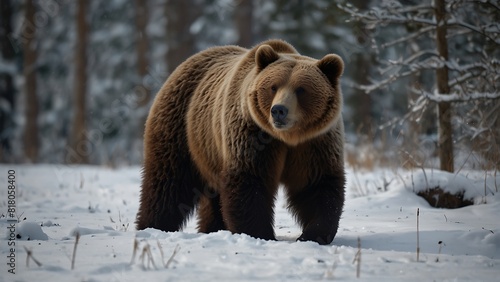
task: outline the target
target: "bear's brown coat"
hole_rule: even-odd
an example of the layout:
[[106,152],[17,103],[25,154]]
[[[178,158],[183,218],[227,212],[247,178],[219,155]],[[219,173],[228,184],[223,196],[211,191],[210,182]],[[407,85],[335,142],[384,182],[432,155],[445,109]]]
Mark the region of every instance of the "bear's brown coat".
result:
[[226,229],[236,233],[245,233],[261,239],[274,239],[273,222],[274,201],[279,183],[284,185],[290,209],[303,229],[299,240],[310,240],[329,245],[336,233],[344,202],[343,125],[341,116],[342,98],[339,82],[343,69],[343,61],[337,55],[328,55],[319,61],[299,54],[291,45],[279,40],[269,40],[249,50],[234,46],[214,47],[190,57],[173,72],[157,95],[146,122],[144,146],[145,155],[140,206],[137,218],[137,229],[152,227],[167,231],[176,231],[183,227],[194,208],[198,207],[198,225],[200,233]]

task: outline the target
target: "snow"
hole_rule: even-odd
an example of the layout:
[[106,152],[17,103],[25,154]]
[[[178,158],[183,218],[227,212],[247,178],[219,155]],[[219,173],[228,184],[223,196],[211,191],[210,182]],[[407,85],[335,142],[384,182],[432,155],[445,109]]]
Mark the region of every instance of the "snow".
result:
[[[23,240],[48,240],[48,236],[43,231],[40,224],[36,223],[37,222],[25,221],[21,221],[17,227],[17,232],[18,239]],[[8,239],[7,235],[5,238]]]
[[[154,229],[135,231],[134,221],[138,206],[140,179],[140,166],[112,169],[90,166],[36,165],[10,165],[0,164],[0,210],[3,215],[0,219],[0,255],[9,261],[10,247],[8,243],[10,222],[6,219],[8,207],[7,171],[15,169],[17,217],[22,221],[16,225],[16,232],[22,235],[15,240],[15,275],[8,272],[11,267],[8,263],[2,263],[0,269],[0,281],[171,281],[258,280],[277,281],[300,280],[355,280],[358,237],[361,243],[360,281],[496,281],[500,267],[500,197],[498,192],[500,177],[489,171],[462,171],[456,175],[433,170],[378,169],[374,171],[347,170],[347,199],[337,236],[330,246],[321,246],[312,242],[295,242],[301,232],[285,208],[283,193],[279,193],[276,205],[275,230],[279,241],[267,241],[256,239],[244,234],[232,234],[226,231],[208,234],[197,234],[193,219],[182,232],[164,232]],[[465,195],[475,201],[475,205],[453,210],[435,209],[413,193],[438,185],[449,192],[465,191]],[[420,255],[417,262],[416,249],[416,212],[418,208],[419,212]],[[77,233],[80,237],[77,244],[73,271],[71,264]],[[38,266],[31,258],[27,267],[27,251],[43,265]]]

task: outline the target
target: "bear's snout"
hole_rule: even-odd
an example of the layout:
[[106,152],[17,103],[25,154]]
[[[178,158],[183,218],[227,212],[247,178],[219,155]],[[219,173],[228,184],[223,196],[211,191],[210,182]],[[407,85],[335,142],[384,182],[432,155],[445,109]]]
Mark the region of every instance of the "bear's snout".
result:
[[274,105],[271,109],[271,115],[273,119],[274,124],[277,126],[281,126],[286,124],[286,120],[285,120],[288,114],[288,109],[286,106],[277,104],[279,105]]

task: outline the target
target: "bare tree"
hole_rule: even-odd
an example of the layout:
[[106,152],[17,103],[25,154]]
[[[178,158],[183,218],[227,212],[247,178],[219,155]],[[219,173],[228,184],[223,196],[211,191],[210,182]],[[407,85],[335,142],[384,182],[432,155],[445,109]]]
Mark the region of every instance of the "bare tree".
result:
[[[370,140],[372,140],[374,134],[372,130],[373,124],[372,106],[373,104],[372,97],[360,89],[354,88],[352,95],[346,97],[346,103],[353,104],[352,111],[354,112],[351,118],[356,131],[361,133]],[[371,68],[371,55],[364,50],[370,46],[368,34],[369,33],[361,22],[354,22],[352,27],[356,36],[356,43],[361,46],[359,51],[354,53],[349,59],[353,60],[348,64],[355,67],[356,71],[352,75],[352,79],[354,83],[362,85],[368,84],[369,71]],[[370,1],[362,0],[353,0],[352,3],[361,9],[367,9]]]
[[12,32],[12,16],[13,12],[12,5],[10,0],[0,1],[0,53],[4,61],[11,66],[5,70],[0,71],[0,162],[5,162],[12,157],[11,154],[11,142],[13,138],[13,130],[14,102],[15,104],[14,95],[15,90],[13,85],[14,61],[15,53],[11,43],[8,37]]
[[148,61],[147,54],[149,47],[147,34],[146,29],[148,21],[148,5],[147,0],[135,0],[136,11],[136,15],[135,19],[137,36],[136,52],[137,56],[137,73],[140,79],[140,85],[136,88],[136,92],[138,101],[138,107],[141,107],[147,105],[149,101],[149,89],[143,83],[144,79],[147,75]]
[[89,29],[87,21],[87,12],[89,4],[89,1],[85,0],[78,0],[77,4],[76,27],[77,37],[76,37],[75,60],[74,96],[73,107],[74,115],[70,141],[71,155],[67,156],[67,160],[71,163],[88,163],[90,154],[92,149],[90,144],[86,138],[85,134],[86,130],[86,103],[87,81],[87,53],[88,35]]
[[[381,50],[404,44],[418,44],[419,48],[412,48],[416,51],[392,60],[387,60],[385,65],[381,70],[381,77],[372,80],[371,84],[359,86],[368,93],[374,90],[383,88],[390,84],[405,78],[417,76],[434,77],[434,86],[422,85],[418,89],[410,86],[410,90],[419,95],[406,117],[408,118],[430,105],[437,104],[438,120],[438,146],[441,170],[454,171],[454,157],[453,144],[460,136],[453,136],[452,119],[460,120],[460,115],[454,115],[453,112],[466,112],[470,114],[481,109],[469,105],[486,100],[491,101],[500,98],[499,62],[500,28],[497,17],[500,7],[496,1],[488,0],[484,1],[436,0],[436,1],[411,5],[406,2],[388,1],[379,6],[368,11],[360,11],[351,5],[339,6],[345,11],[349,13],[353,19],[364,22],[369,29],[391,26],[402,26],[406,28],[407,33],[393,40],[377,45]],[[498,110],[492,120],[499,120]],[[449,49],[453,46],[452,53]]]
[[[438,136],[440,167],[443,170],[453,172],[454,168],[453,143],[451,119],[451,106],[449,102],[438,102],[438,125],[439,131]],[[448,52],[448,43],[446,38],[447,34],[447,23],[446,19],[447,13],[445,5],[445,0],[435,0],[434,12],[436,21],[436,41],[437,53],[441,60],[445,62],[449,61]],[[448,72],[448,68],[446,64],[443,64],[436,69],[436,81],[438,93],[446,94],[450,94],[450,88],[448,83],[449,77]]]
[[27,160],[31,162],[36,162],[38,157],[39,145],[39,136],[37,123],[38,119],[39,106],[37,94],[37,83],[36,70],[37,52],[36,39],[35,12],[34,0],[26,0],[25,5],[25,16],[23,25],[24,35],[23,45],[24,59],[23,71],[25,79],[24,86],[25,90],[26,105],[25,109],[26,123],[24,131],[24,149]]

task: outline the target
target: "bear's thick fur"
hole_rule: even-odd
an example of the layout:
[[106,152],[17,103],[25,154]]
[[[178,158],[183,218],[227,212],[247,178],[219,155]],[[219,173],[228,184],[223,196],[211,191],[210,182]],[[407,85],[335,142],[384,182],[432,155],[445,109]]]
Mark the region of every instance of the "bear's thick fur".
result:
[[339,80],[345,66],[339,56],[330,54],[319,60],[300,55],[290,44],[279,40],[268,40],[249,50],[235,46],[214,47],[194,55],[181,64],[170,76],[157,95],[146,122],[144,146],[144,165],[140,206],[137,218],[137,230],[151,227],[166,231],[178,231],[197,206],[199,216],[198,225],[200,233],[227,230],[236,233],[244,233],[261,239],[275,239],[273,228],[274,202],[279,184],[283,184],[290,209],[304,231],[297,240],[311,240],[323,244],[330,244],[336,234],[343,207],[345,178],[343,159],[344,132],[341,114],[342,98]]

